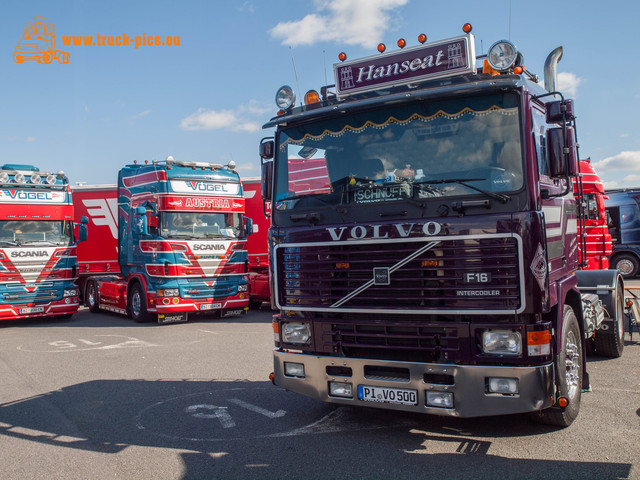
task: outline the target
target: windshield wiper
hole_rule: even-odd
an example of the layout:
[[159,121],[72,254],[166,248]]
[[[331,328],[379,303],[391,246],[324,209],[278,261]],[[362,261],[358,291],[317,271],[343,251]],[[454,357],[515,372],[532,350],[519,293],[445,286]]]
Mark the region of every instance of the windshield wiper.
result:
[[512,198],[509,195],[497,193],[482,189],[478,187],[469,184],[466,182],[479,181],[483,181],[487,179],[483,178],[460,179],[454,178],[452,179],[438,179],[414,182],[414,184],[441,184],[456,183],[481,193],[489,197],[500,201],[504,204]]
[[14,241],[0,240],[0,244],[5,245],[13,246],[17,246],[21,245],[19,243]]
[[56,242],[49,240],[33,240],[31,241],[27,241],[22,244],[23,245],[31,244],[44,243],[55,246],[62,245],[60,242]]

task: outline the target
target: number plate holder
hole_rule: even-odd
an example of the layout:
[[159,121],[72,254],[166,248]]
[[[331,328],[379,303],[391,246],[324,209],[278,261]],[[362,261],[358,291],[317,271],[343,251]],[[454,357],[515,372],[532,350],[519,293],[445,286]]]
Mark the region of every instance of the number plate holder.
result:
[[404,389],[388,387],[362,385],[358,385],[358,400],[380,403],[387,403],[414,406],[418,404],[418,394],[416,389]]

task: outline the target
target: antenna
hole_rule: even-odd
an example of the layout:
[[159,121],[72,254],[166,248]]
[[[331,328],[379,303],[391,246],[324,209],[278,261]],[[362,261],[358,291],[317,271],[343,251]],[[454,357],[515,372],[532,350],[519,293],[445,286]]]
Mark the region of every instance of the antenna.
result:
[[325,85],[328,85],[327,76],[326,58],[326,52],[327,51],[323,50],[324,72],[325,76]]
[[508,30],[509,34],[508,35],[508,39],[510,42],[511,38],[511,14],[512,0],[509,0],[509,23]]
[[[296,80],[297,89],[300,93],[300,94],[302,98],[302,94],[300,89],[298,77],[294,59],[293,54],[292,47],[290,46],[289,45],[291,57],[294,71],[294,73]],[[302,100],[300,100],[301,102],[301,106],[302,104]]]

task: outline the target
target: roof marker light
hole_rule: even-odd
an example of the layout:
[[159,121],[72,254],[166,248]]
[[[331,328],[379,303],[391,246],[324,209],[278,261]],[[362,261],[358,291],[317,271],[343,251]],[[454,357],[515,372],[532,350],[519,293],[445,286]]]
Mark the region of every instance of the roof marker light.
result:
[[386,49],[386,47],[384,43],[380,43],[379,45],[378,43],[377,50],[381,53],[383,53]]
[[462,28],[464,33],[470,33],[472,30],[472,25],[469,23],[465,23]]
[[418,37],[418,41],[422,44],[424,44],[427,40],[427,35],[425,34],[420,34]]
[[305,104],[308,105],[317,103],[320,101],[318,92],[314,90],[309,90],[305,95],[304,100],[305,98]]
[[403,48],[406,46],[406,42],[405,39],[401,38],[397,41],[397,43],[398,47],[402,49]]
[[347,57],[346,53],[344,52],[340,52],[338,56],[339,60],[343,62],[346,61]]

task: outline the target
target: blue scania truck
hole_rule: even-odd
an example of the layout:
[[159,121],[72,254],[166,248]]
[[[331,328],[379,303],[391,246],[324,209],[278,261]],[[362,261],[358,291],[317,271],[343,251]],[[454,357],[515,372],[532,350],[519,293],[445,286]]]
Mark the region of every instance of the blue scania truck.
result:
[[[597,334],[607,339],[598,343],[603,355],[620,356],[623,347],[624,283],[615,270],[584,271],[584,239],[577,234],[585,219],[580,180],[574,193],[571,178],[580,178],[573,103],[556,90],[556,69],[563,49],[553,50],[545,65],[545,90],[538,85],[538,77],[525,69],[521,52],[509,41],[496,41],[484,56],[476,56],[474,38],[467,23],[461,36],[428,44],[423,34],[414,48],[398,40],[399,49],[364,58],[349,61],[343,52],[334,66],[335,84],[306,94],[304,104],[297,105],[293,89],[284,85],[275,96],[280,111],[264,127],[276,129],[275,136],[261,140],[263,199],[271,202],[270,261],[274,306],[280,311],[272,318],[275,338],[273,381],[283,388],[327,402],[463,417],[529,413],[545,423],[568,427],[578,415],[582,392],[590,387],[584,355]],[[307,165],[317,171],[313,182],[299,182],[298,175]]]
[[[246,238],[252,231],[252,221],[244,216],[245,203],[240,179],[233,162],[226,165],[199,162],[177,161],[169,156],[166,161],[127,165],[120,170],[116,190],[98,186],[94,189],[81,187],[76,192],[78,210],[85,209],[96,229],[100,227],[103,233],[81,250],[79,258],[83,296],[91,311],[105,310],[129,316],[138,322],[155,319],[160,323],[184,322],[193,314],[233,316],[245,313],[249,302],[248,288]],[[111,259],[117,251],[117,269]],[[117,229],[117,239],[109,233]]]

